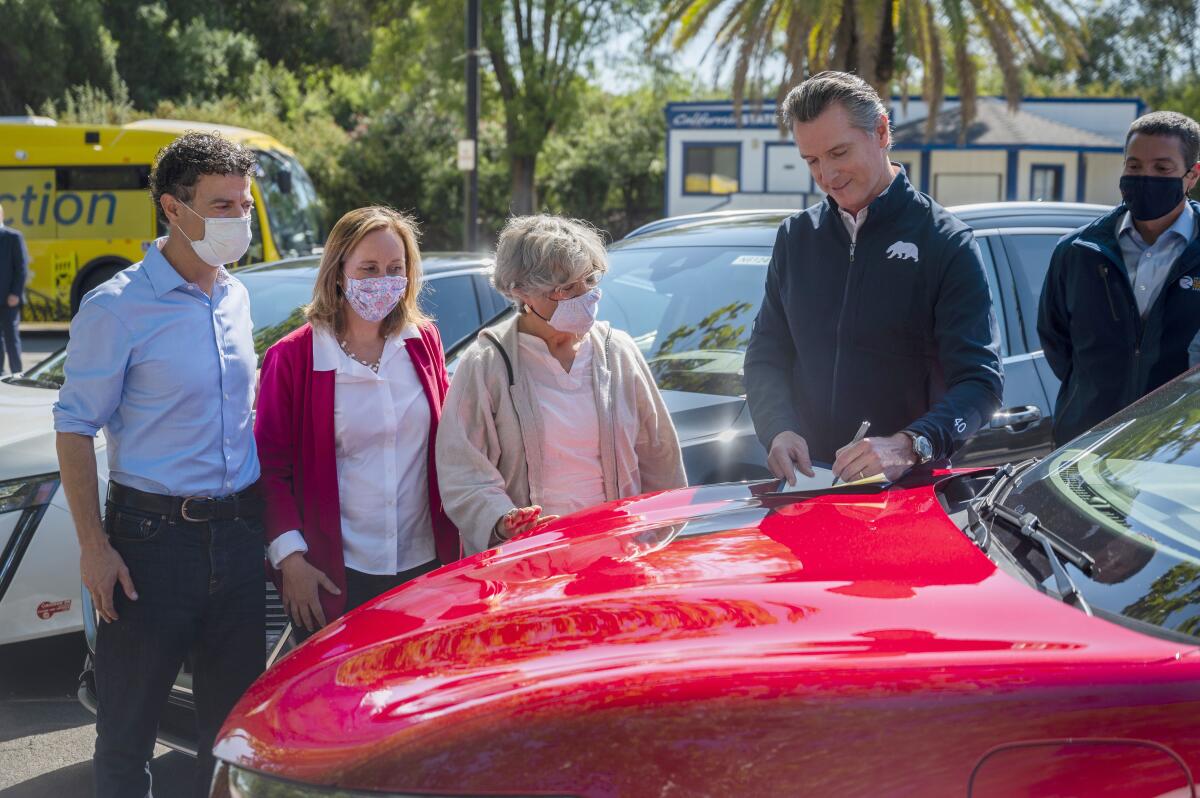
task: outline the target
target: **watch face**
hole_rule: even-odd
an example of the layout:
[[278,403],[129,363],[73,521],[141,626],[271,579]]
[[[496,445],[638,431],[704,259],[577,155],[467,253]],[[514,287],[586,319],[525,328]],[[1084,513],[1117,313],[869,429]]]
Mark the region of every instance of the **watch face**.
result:
[[916,452],[923,462],[932,458],[932,446],[930,441],[923,436],[918,436],[914,442],[914,447]]

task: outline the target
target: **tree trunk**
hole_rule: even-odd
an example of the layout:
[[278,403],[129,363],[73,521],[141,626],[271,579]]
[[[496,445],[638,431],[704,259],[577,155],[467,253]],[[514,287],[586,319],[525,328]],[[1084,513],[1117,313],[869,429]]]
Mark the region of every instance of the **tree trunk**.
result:
[[859,70],[857,31],[857,10],[855,0],[844,0],[842,14],[834,39],[834,55],[832,61],[834,68],[843,71],[858,74]]
[[891,96],[891,83],[894,75],[895,59],[896,33],[894,25],[892,0],[880,4],[882,17],[878,48],[875,61],[875,74],[873,84],[882,97],[887,98]]
[[511,181],[511,213],[518,215],[528,215],[536,212],[537,202],[536,189],[534,179],[537,155],[510,155]]

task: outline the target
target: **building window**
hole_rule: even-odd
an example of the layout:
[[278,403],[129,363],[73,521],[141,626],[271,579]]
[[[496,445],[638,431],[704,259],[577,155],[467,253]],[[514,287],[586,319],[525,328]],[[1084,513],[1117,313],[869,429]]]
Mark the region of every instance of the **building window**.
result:
[[684,149],[685,170],[684,175],[684,194],[731,194],[739,191],[740,175],[740,145],[734,144],[709,145],[704,144],[685,144]]
[[1031,180],[1030,199],[1036,201],[1040,200],[1049,201],[1063,201],[1063,177],[1064,167],[1060,165],[1033,165],[1031,172]]

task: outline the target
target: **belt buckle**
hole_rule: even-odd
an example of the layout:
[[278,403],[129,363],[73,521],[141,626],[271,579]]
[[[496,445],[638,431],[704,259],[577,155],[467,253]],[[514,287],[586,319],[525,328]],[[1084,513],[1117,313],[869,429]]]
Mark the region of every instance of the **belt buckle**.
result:
[[212,500],[208,497],[196,496],[191,496],[183,499],[180,508],[180,515],[186,521],[196,523],[209,522],[211,518],[196,518],[191,516],[188,511],[188,506],[189,502],[208,502]]

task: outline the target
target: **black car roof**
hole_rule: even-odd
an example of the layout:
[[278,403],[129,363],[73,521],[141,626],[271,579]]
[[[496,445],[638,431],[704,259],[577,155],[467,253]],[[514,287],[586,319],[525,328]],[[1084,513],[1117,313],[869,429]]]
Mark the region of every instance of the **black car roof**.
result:
[[[653,247],[719,246],[771,246],[778,225],[793,212],[782,210],[750,210],[736,213],[725,212],[709,216],[699,214],[663,220],[632,236],[615,243],[613,249]],[[975,229],[1052,228],[1067,230],[1078,228],[1112,210],[1109,206],[1081,203],[1035,202],[998,202],[953,206],[948,209]]]
[[[490,255],[475,253],[447,252],[422,253],[421,260],[422,268],[426,276],[447,272],[471,269],[485,270],[492,266],[493,260]],[[320,257],[313,255],[257,264],[239,269],[234,271],[235,276],[253,273],[274,272],[288,272],[315,271],[319,265]]]

